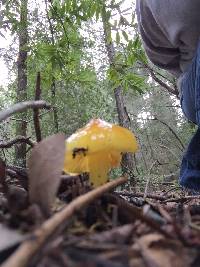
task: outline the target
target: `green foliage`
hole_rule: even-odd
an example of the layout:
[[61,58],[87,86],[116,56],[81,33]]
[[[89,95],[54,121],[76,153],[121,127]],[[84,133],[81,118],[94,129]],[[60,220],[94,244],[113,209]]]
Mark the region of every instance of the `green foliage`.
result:
[[[28,99],[34,99],[37,73],[41,73],[41,84],[42,98],[53,105],[57,113],[58,130],[63,132],[68,136],[88,122],[92,118],[100,118],[117,124],[117,112],[114,99],[113,89],[119,86],[123,88],[125,103],[131,122],[133,132],[137,135],[140,145],[140,151],[136,157],[136,175],[145,178],[153,164],[158,160],[151,171],[153,175],[159,176],[176,170],[180,163],[182,152],[178,141],[165,125],[152,119],[156,117],[171,127],[186,145],[195,128],[185,121],[175,100],[150,78],[149,73],[143,68],[143,64],[149,64],[137,32],[133,9],[129,17],[122,13],[118,13],[124,1],[106,1],[106,11],[104,7],[104,0],[55,0],[47,2],[46,6],[44,1],[38,1],[38,6],[33,5],[29,11],[29,25],[28,64]],[[0,35],[4,35],[7,30],[13,37],[13,42],[7,51],[1,51],[1,57],[7,57],[12,75],[16,76],[16,36],[20,29],[19,20],[19,1],[10,0],[5,2],[1,11]],[[40,111],[40,120],[43,137],[53,134],[55,130],[55,114],[51,111]],[[0,109],[4,108],[16,101],[16,79],[6,87],[0,88]],[[9,140],[15,136],[15,122],[18,116],[14,116],[9,121],[0,125],[1,140]],[[107,21],[108,32],[107,44],[113,43],[115,51],[114,63],[109,66],[108,56],[105,51],[105,40],[102,27],[102,17]],[[32,111],[27,113],[28,135],[34,140],[35,134]],[[2,150],[0,156],[6,158],[8,162],[13,162],[13,149]],[[121,170],[117,170],[112,176],[119,175]],[[164,75],[170,81],[170,79],[164,71]],[[161,70],[156,70],[161,74]],[[144,185],[145,181],[140,182]]]
[[124,49],[121,53],[120,49],[117,54],[116,54],[114,66],[111,67],[108,71],[108,77],[112,83],[113,87],[114,88],[120,86],[126,91],[131,89],[132,90],[137,92],[141,94],[145,92],[147,89],[147,85],[146,87],[145,80],[146,80],[144,76],[141,76],[138,70],[138,61],[142,59],[142,60],[146,61],[146,58],[144,53],[141,47],[141,43],[139,41],[137,37],[134,41],[130,40],[124,48]]

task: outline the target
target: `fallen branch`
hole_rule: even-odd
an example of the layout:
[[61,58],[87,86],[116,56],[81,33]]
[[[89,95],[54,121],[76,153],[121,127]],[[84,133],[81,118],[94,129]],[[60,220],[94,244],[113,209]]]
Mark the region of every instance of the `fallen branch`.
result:
[[107,194],[103,197],[106,201],[107,202],[114,204],[118,207],[119,213],[123,214],[123,217],[129,217],[129,219],[128,223],[131,223],[135,221],[135,220],[139,220],[143,223],[145,223],[153,229],[157,231],[163,235],[168,238],[172,238],[171,234],[169,233],[156,221],[143,214],[142,209],[139,208],[129,203],[123,199],[121,199],[112,194],[112,195]]
[[[144,197],[144,193],[134,193],[130,192],[118,191],[119,192],[114,192],[117,194],[122,196],[131,197]],[[157,200],[164,201],[168,199],[168,198],[163,196],[151,194],[147,194],[146,197],[147,198],[149,198]]]
[[172,199],[169,198],[165,200],[164,199],[164,203],[171,202],[182,202],[189,201],[195,199],[200,199],[200,196],[198,195],[194,196],[188,196],[176,198],[170,198]]
[[30,137],[18,136],[17,137],[13,139],[6,142],[7,141],[4,141],[0,142],[0,148],[10,148],[14,145],[18,143],[25,143],[31,146],[32,147],[34,146],[34,142],[30,140]]
[[61,211],[55,214],[54,216],[43,223],[40,228],[35,231],[33,237],[23,243],[17,250],[5,263],[0,266],[5,267],[23,267],[27,266],[32,258],[41,248],[45,243],[48,238],[51,237],[54,232],[62,225],[64,226],[69,218],[71,218],[76,212],[95,200],[101,196],[105,193],[126,182],[127,182],[127,178],[122,177],[101,186],[79,197],[74,200],[69,204]]
[[38,100],[40,101],[28,101],[22,102],[15,104],[9,108],[4,110],[0,112],[0,122],[6,119],[16,113],[25,111],[26,110],[32,108],[32,109],[39,108],[49,109],[51,108],[50,104],[49,104],[42,100]]

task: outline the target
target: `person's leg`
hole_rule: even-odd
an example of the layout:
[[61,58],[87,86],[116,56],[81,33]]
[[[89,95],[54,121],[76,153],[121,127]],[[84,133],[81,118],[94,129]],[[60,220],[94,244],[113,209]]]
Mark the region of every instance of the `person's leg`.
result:
[[180,185],[181,185],[186,188],[199,191],[200,189],[200,130],[199,127],[197,131],[191,140],[188,146],[188,148],[186,152],[183,157],[181,165],[180,174]]
[[198,125],[198,129],[197,131],[191,140],[185,153],[183,157],[181,166],[180,175],[180,184],[184,187],[194,190],[200,190],[200,127],[199,129],[200,123],[200,43],[199,45],[195,57],[189,69],[184,75],[181,86],[182,94],[181,105],[184,113],[187,118],[191,121]]

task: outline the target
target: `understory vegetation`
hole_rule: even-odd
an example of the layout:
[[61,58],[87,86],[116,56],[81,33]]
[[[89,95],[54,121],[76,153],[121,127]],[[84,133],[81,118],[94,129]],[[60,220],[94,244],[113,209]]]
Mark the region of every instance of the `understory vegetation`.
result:
[[[27,142],[18,143],[8,148],[2,145],[18,136],[22,136],[26,139],[34,142],[58,132],[62,132],[69,136],[76,130],[85,125],[91,118],[98,118],[127,127],[134,132],[138,140],[140,149],[133,159],[133,169],[129,169],[138,185],[150,175],[161,181],[165,175],[177,172],[185,146],[194,130],[194,125],[187,122],[183,116],[180,108],[178,91],[175,80],[167,73],[156,68],[147,60],[138,35],[134,1],[79,0],[61,1],[52,0],[46,1],[11,0],[1,2],[1,15],[0,30],[2,45],[0,52],[1,60],[8,71],[8,78],[1,81],[0,106],[2,110],[15,103],[30,100],[43,99],[52,106],[49,110],[41,110],[39,115],[41,134],[35,133],[35,122],[32,110],[12,116],[0,124],[1,144],[0,157],[8,163],[25,167],[30,148]],[[112,176],[120,174],[121,170],[117,170]]]

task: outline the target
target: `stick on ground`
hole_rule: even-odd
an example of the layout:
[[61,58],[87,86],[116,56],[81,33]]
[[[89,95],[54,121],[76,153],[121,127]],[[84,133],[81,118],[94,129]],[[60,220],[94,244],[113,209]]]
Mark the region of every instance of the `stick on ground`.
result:
[[4,267],[23,267],[27,266],[31,259],[41,248],[45,243],[45,242],[57,229],[61,225],[74,215],[73,214],[104,194],[105,193],[126,182],[127,182],[127,178],[122,177],[101,186],[83,195],[76,198],[61,211],[57,213],[52,217],[43,223],[41,227],[34,232],[34,237],[24,242],[14,254],[9,257],[5,263],[0,266]]

